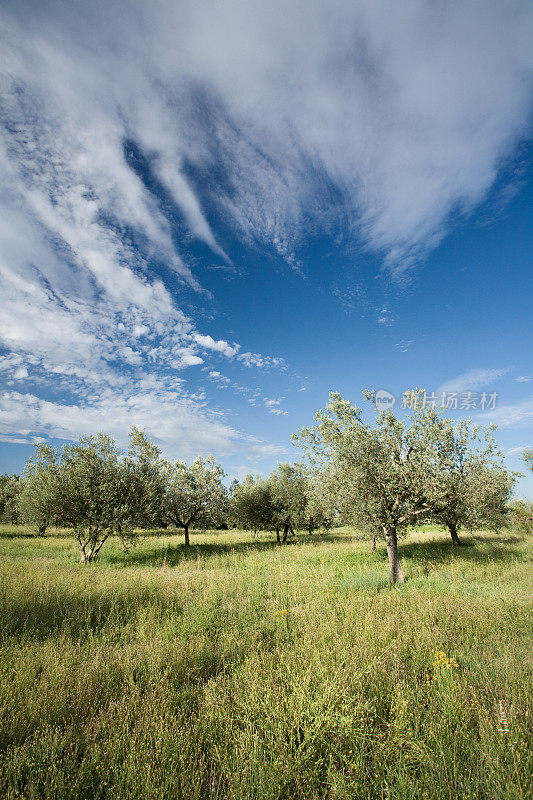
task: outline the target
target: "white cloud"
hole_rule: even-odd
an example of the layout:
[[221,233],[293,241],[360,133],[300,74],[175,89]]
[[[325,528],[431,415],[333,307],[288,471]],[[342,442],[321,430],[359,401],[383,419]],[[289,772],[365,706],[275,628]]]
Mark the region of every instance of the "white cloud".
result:
[[241,438],[235,430],[210,413],[200,403],[190,400],[187,396],[162,384],[157,384],[148,390],[130,386],[125,394],[107,390],[91,401],[74,404],[47,401],[29,393],[7,392],[0,393],[0,433],[7,438],[14,431],[27,437],[36,432],[63,439],[75,439],[82,435],[104,430],[112,435],[122,445],[126,444],[128,431],[132,424],[144,429],[164,446],[165,453],[170,457],[192,458],[200,453],[215,452],[220,455],[233,451]]
[[[207,294],[187,263],[186,248],[191,239],[201,242],[228,265],[230,261],[207,215],[224,219],[224,229],[253,246],[270,247],[298,271],[296,250],[307,233],[362,241],[398,272],[436,245],[447,229],[450,213],[467,212],[486,197],[504,162],[527,131],[530,107],[532,6],[524,1],[449,4],[444,15],[439,4],[335,0],[330,4],[284,0],[214,3],[210,0],[87,3],[55,0],[39,4],[9,0],[2,5],[2,109],[0,240],[1,342],[12,354],[5,370],[6,380],[31,380],[33,396],[21,394],[17,414],[8,393],[3,412],[8,434],[37,425],[58,431],[57,414],[66,414],[68,436],[114,413],[136,405],[132,385],[145,386],[166,370],[193,368],[217,353],[248,367],[286,369],[284,359],[254,353],[204,332],[175,305],[178,289]],[[197,442],[215,424],[192,395],[178,402],[183,428]],[[153,413],[173,418],[164,393],[185,395],[178,377],[164,379]],[[65,389],[80,402],[48,405],[37,397],[39,386],[51,384],[55,390]],[[159,195],[150,191],[134,168],[136,147],[161,188]],[[234,439],[230,428],[215,426],[221,449]],[[381,309],[381,322],[390,322],[390,311]],[[270,413],[286,414],[274,403]],[[166,280],[154,277],[155,264]]]
[[[148,256],[129,246],[128,238],[106,223],[106,215],[124,214],[124,223],[137,226],[137,235],[151,237],[149,248],[161,258],[165,248],[169,263],[192,288],[198,288],[194,278],[183,265],[178,269],[170,238],[166,241],[165,224],[133,174],[117,161],[107,176],[94,174],[100,143],[106,155],[105,139],[77,152],[74,144],[64,143],[60,129],[56,139],[50,134],[44,138],[27,123],[22,139],[29,153],[17,151],[18,162],[0,149],[4,195],[0,204],[0,288],[3,300],[0,310],[0,343],[11,352],[0,359],[0,369],[7,384],[17,381],[31,382],[32,398],[44,388],[58,395],[66,391],[74,404],[59,404],[55,410],[72,416],[65,435],[72,436],[86,432],[84,418],[105,428],[107,413],[100,420],[96,411],[105,398],[108,407],[124,408],[128,392],[156,392],[183,390],[177,377],[167,375],[168,370],[182,370],[204,364],[199,347],[210,353],[235,354],[240,347],[198,332],[190,319],[181,312],[169,290],[148,270]],[[25,429],[40,433],[58,429],[53,420],[40,412],[51,407],[21,399],[20,414],[4,416],[4,432],[15,435]],[[189,394],[186,402],[179,402],[182,427],[200,449],[213,426],[200,394]],[[217,422],[214,442],[225,452],[233,439],[230,427]],[[173,447],[173,433],[168,429],[168,447]],[[161,413],[170,416],[166,405]]]
[[378,324],[381,324],[389,326],[393,324],[394,320],[389,309],[385,306],[383,306],[380,311],[377,320]]
[[134,351],[130,346],[118,347],[115,354],[120,357],[123,361],[132,366],[137,366],[143,363],[143,359],[141,353]]
[[27,368],[24,366],[20,366],[15,370],[13,374],[13,378],[16,380],[22,380],[28,377],[29,374]]
[[506,456],[510,456],[523,453],[526,449],[530,448],[526,445],[523,446],[515,447],[508,449],[505,453]]
[[229,475],[231,478],[235,478],[240,481],[243,481],[247,475],[251,474],[255,477],[261,478],[264,477],[264,471],[258,470],[255,466],[251,468],[250,464],[244,464],[240,465],[236,465],[229,468]]
[[[267,243],[291,264],[299,263],[293,252],[307,230],[362,236],[371,249],[382,252],[393,269],[400,270],[437,243],[446,231],[451,212],[469,211],[483,199],[496,179],[502,161],[528,133],[532,66],[531,41],[533,10],[527,0],[488,0],[478,5],[451,3],[443,8],[416,0],[353,3],[285,0],[213,3],[209,0],[156,0],[151,4],[107,2],[104,14],[75,0],[67,5],[53,0],[43,5],[4,3],[5,48],[7,112],[23,131],[10,155],[31,169],[32,159],[52,165],[58,178],[57,193],[45,169],[33,196],[26,198],[40,219],[60,233],[105,281],[106,252],[117,246],[94,212],[109,209],[118,219],[143,231],[160,253],[188,283],[196,282],[172,243],[166,220],[122,156],[122,139],[132,138],[150,158],[152,170],[182,213],[191,234],[229,261],[210,226],[192,174],[211,174],[203,190],[212,205],[247,241]],[[34,123],[36,110],[47,119],[40,127]],[[83,222],[90,226],[91,238],[86,237]]]
[[264,403],[267,408],[270,408],[278,406],[282,403],[281,399],[276,399],[264,398]]
[[470,370],[448,381],[439,388],[437,392],[465,391],[472,390],[489,386],[495,382],[496,380],[509,372],[509,368],[497,369],[487,369],[479,368]]
[[276,445],[272,444],[260,444],[251,446],[252,451],[263,457],[272,456],[282,455],[287,453],[287,449],[281,446]]
[[244,352],[237,356],[238,360],[243,362],[246,367],[269,368],[274,368],[283,370],[287,368],[287,365],[283,358],[279,357],[271,357],[249,352]]
[[218,371],[210,371],[208,374],[208,378],[222,386],[226,386],[230,384],[231,380],[226,376],[222,374]]
[[149,327],[144,324],[140,325],[134,325],[132,331],[132,335],[136,338],[142,337],[148,335],[150,331]]
[[526,383],[531,381],[532,380],[531,376],[527,375],[523,375],[516,378],[515,381],[521,383]]
[[31,444],[33,440],[24,438],[11,436],[9,435],[0,434],[0,442],[11,444]]
[[195,333],[193,336],[194,341],[200,346],[208,350],[218,352],[230,358],[236,355],[241,345],[231,345],[224,340],[215,340],[210,335],[206,335]]
[[498,406],[493,410],[484,412],[476,417],[476,420],[495,424],[499,427],[505,428],[530,424],[533,420],[533,397],[531,397],[519,402]]
[[182,349],[179,354],[179,360],[170,362],[172,366],[177,366],[178,368],[184,366],[193,366],[198,365],[204,363],[204,360],[200,357],[192,353],[185,349]]
[[409,340],[402,340],[394,345],[395,349],[402,353],[403,353],[407,352],[410,348],[414,341],[413,339]]
[[282,400],[280,399],[264,398],[263,402],[269,414],[277,415],[279,416],[284,415],[288,415],[288,412],[280,408]]

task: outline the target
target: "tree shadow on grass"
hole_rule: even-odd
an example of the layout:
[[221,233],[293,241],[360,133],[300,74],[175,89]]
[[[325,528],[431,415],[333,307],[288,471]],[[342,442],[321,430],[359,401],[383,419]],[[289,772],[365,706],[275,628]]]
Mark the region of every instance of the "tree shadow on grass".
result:
[[295,538],[291,537],[285,544],[278,544],[275,539],[269,540],[255,540],[231,543],[192,543],[188,548],[182,543],[164,547],[154,547],[149,550],[143,550],[134,548],[127,553],[112,553],[106,554],[104,563],[118,565],[122,567],[137,566],[158,567],[165,566],[176,566],[183,563],[223,556],[236,555],[244,555],[294,547],[302,544],[315,546],[327,542],[351,541],[351,536],[326,533],[324,534],[300,535]]
[[461,546],[454,546],[451,540],[436,540],[412,542],[399,542],[399,555],[401,559],[410,560],[423,566],[424,564],[431,568],[458,560],[473,562],[481,564],[493,561],[506,562],[512,561],[521,554],[517,547],[526,537],[507,532],[501,535],[495,534],[485,534],[481,536],[473,534],[464,534]]
[[90,595],[82,594],[74,586],[70,588],[62,587],[55,592],[42,593],[38,591],[3,597],[0,606],[0,639],[4,640],[13,636],[42,640],[58,633],[75,640],[100,632],[104,628],[119,630],[145,608],[158,605],[158,598],[154,589],[150,587],[142,588],[133,586],[116,594],[109,588],[95,588]]

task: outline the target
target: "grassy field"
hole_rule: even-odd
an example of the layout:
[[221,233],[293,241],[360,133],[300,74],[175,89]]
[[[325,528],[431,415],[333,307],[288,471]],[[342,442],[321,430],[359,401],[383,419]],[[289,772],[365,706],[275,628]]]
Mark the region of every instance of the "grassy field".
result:
[[384,548],[370,555],[367,544],[343,531],[321,536],[303,536],[283,548],[241,532],[195,534],[188,552],[178,536],[146,537],[127,555],[116,541],[107,543],[97,565],[79,566],[74,542],[60,533],[39,540],[22,529],[0,529],[1,731],[0,794],[2,798],[150,800],[208,798],[289,800],[323,798],[507,800],[531,797],[532,596],[531,541],[514,534],[465,536],[466,546],[455,550],[444,533],[428,530],[411,534],[399,547],[407,584],[390,589]]

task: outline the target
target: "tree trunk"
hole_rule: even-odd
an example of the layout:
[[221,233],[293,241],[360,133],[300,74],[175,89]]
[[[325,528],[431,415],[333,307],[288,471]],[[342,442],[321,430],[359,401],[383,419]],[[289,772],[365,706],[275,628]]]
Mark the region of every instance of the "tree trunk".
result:
[[276,528],[276,532],[277,542],[279,545],[280,541],[280,529],[278,528]]
[[86,555],[85,546],[82,541],[81,537],[78,534],[77,538],[80,554],[80,563],[87,563],[87,559]]
[[184,526],[185,542],[185,546],[190,546],[189,531],[189,526],[187,525]]
[[370,548],[370,552],[372,553],[376,552],[376,536],[373,536],[371,542]]
[[453,545],[459,546],[462,545],[462,541],[459,539],[457,531],[457,527],[456,523],[450,523],[448,526],[449,531],[451,535]]
[[289,524],[285,523],[283,529],[282,543],[286,543],[289,530],[290,527]]
[[46,523],[43,523],[39,525],[38,530],[38,535],[40,536],[44,536],[47,527]]
[[387,550],[390,568],[391,577],[392,583],[404,583],[404,578],[398,556],[397,537],[396,527],[392,526],[387,529],[386,538]]
[[86,546],[80,547],[80,563],[88,564],[94,561],[95,555],[93,549],[86,550]]

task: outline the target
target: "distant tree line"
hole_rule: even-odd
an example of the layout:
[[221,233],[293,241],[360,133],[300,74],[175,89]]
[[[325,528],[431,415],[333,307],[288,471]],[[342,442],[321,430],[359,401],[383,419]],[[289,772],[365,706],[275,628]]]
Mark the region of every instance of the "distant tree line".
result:
[[[212,457],[195,459],[191,464],[163,459],[160,449],[142,431],[132,427],[128,449],[123,453],[109,436],[100,432],[58,449],[39,442],[20,476],[0,475],[0,515],[4,521],[30,523],[41,536],[50,525],[69,528],[77,541],[82,563],[93,563],[108,537],[117,535],[128,548],[140,530],[174,526],[182,530],[186,547],[190,544],[190,530],[232,526],[253,532],[271,531],[282,545],[298,530],[312,532],[342,524],[352,524],[374,543],[379,536],[386,541],[392,582],[404,582],[398,554],[398,539],[408,528],[431,521],[448,528],[453,544],[460,545],[460,530],[480,528],[500,529],[507,521],[510,509],[516,522],[527,528],[532,519],[531,503],[508,505],[517,474],[507,470],[493,437],[494,426],[484,430],[464,422],[455,422],[423,404],[420,391],[412,390],[410,408],[402,420],[389,411],[378,411],[374,425],[365,422],[360,408],[332,392],[325,410],[316,413],[313,426],[301,429],[292,439],[303,451],[302,463],[282,464],[266,478],[249,476],[226,487],[224,470]],[[363,393],[369,402],[376,401],[373,392]],[[533,465],[533,453],[525,456]]]

